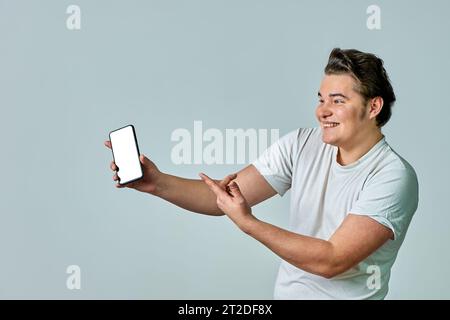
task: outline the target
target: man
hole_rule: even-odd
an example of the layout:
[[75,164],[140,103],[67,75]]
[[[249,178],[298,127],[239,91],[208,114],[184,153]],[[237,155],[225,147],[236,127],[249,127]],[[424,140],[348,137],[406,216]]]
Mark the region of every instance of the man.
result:
[[[226,215],[244,232],[259,241],[283,259],[276,282],[274,297],[278,299],[382,299],[387,295],[391,269],[418,203],[418,183],[414,169],[389,146],[380,129],[390,118],[395,96],[382,60],[372,54],[351,50],[332,49],[318,95],[319,101],[316,112],[320,127],[310,129],[298,129],[283,137],[269,148],[253,163],[242,170],[219,181],[200,173],[201,180],[184,179],[160,172],[152,161],[142,155],[140,159],[145,171],[144,178],[126,186],[158,196],[188,210],[209,215]],[[290,226],[288,231],[259,220],[253,215],[251,207],[277,194],[282,195],[291,188]],[[110,169],[118,171],[113,162]],[[116,173],[112,179],[119,180]]]

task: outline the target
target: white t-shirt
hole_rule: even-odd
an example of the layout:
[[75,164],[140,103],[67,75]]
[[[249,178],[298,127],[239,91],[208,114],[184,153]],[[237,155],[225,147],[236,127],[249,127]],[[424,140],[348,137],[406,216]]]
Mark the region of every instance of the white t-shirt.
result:
[[354,267],[339,275],[329,279],[306,272],[284,261],[280,265],[274,292],[274,299],[382,299],[387,295],[391,268],[395,260],[413,215],[418,205],[418,183],[414,169],[389,146],[384,137],[357,161],[349,165],[343,166],[336,161],[337,147],[324,143],[320,127],[296,130],[284,136],[266,150],[253,164],[275,190],[282,196],[287,190],[291,188],[289,230],[296,233],[328,240],[340,225],[349,213],[369,216],[392,230],[394,234],[394,240],[389,240],[371,255]]

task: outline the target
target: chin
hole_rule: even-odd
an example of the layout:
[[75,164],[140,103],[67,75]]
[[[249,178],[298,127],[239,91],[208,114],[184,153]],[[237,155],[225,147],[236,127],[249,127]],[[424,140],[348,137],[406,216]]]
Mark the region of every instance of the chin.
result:
[[338,146],[338,143],[333,140],[327,141],[329,140],[322,139],[323,142],[330,145],[334,146]]
[[334,146],[338,145],[337,144],[336,138],[335,140],[334,137],[326,136],[323,132],[322,134],[322,141],[327,144],[329,144]]

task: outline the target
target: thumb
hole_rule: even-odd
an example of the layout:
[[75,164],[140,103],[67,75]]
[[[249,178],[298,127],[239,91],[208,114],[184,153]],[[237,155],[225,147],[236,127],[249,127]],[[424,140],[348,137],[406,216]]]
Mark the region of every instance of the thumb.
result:
[[143,154],[141,154],[140,157],[140,161],[144,166],[150,164],[150,160]]
[[230,192],[233,196],[238,198],[243,196],[242,195],[240,191],[239,187],[235,181],[234,181],[229,185],[230,191]]

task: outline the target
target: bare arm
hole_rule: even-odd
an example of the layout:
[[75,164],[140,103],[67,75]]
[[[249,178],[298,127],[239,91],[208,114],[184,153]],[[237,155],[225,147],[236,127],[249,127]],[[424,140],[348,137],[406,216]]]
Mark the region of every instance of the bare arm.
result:
[[206,174],[201,174],[202,179],[217,196],[217,202],[222,211],[243,231],[263,244],[287,262],[303,270],[328,278],[333,277],[349,269],[363,260],[375,251],[387,241],[394,236],[390,229],[369,217],[352,214],[348,214],[342,223],[329,240],[325,240],[295,233],[259,220],[253,216],[252,211],[242,194],[238,185],[234,182],[230,183],[230,193],[225,192],[212,180]]
[[357,264],[374,252],[387,241],[393,238],[393,234],[391,230],[369,217],[357,215],[349,214],[329,240],[324,240],[294,233],[255,219],[246,231],[251,236],[266,246],[276,254],[293,265],[301,269],[327,278],[331,278],[344,272]]
[[[162,174],[159,186],[155,195],[187,210],[199,213],[211,215],[224,215],[224,213],[218,208],[215,195],[203,181],[199,180],[182,178],[166,174]],[[223,189],[232,181],[238,182],[244,196],[251,207],[275,195],[276,192],[252,164],[239,171],[236,175],[230,175],[222,180],[214,180],[221,185]]]
[[[187,210],[208,215],[220,216],[225,214],[217,206],[215,194],[200,179],[187,179],[167,174],[161,172],[151,160],[142,155],[140,158],[144,173],[144,177],[138,181],[127,184],[126,187],[157,196]],[[236,174],[227,176],[222,180],[215,180],[220,186],[224,190],[229,183],[233,180],[238,183],[244,196],[251,207],[273,196],[277,193],[253,165],[249,165]],[[113,180],[118,181],[117,171],[120,170],[112,161],[111,168],[114,172]],[[111,148],[110,141],[105,141],[105,146]],[[115,185],[119,188],[125,187],[118,184]]]

